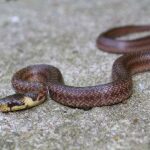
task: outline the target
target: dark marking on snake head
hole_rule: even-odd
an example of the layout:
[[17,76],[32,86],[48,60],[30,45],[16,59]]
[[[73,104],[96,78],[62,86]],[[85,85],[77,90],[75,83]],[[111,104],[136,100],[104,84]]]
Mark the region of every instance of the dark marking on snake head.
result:
[[6,97],[2,99],[0,99],[0,103],[4,105],[8,105],[6,106],[10,107],[10,109],[14,106],[18,106],[23,105],[23,102],[20,100],[25,96],[22,94],[13,94],[15,95],[11,95]]

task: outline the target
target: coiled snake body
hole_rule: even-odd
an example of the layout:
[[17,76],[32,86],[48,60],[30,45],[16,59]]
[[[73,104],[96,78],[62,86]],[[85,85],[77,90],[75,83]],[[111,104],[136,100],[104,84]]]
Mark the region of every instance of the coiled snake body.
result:
[[137,73],[146,71],[150,70],[150,36],[133,40],[120,40],[116,38],[132,33],[150,31],[150,26],[126,26],[122,27],[114,28],[103,33],[97,38],[97,47],[102,50],[109,52],[116,53],[123,53],[124,55],[120,57],[114,62],[112,70],[112,76],[113,82],[102,85],[91,86],[85,87],[76,87],[68,86],[64,84],[62,75],[60,71],[56,68],[52,66],[43,64],[39,65],[34,65],[26,67],[15,73],[12,79],[12,85],[16,92],[16,94],[0,99],[0,111],[5,112],[20,110],[29,108],[38,105],[46,100],[48,95],[54,100],[64,105],[77,108],[81,108],[85,109],[89,108],[116,104],[122,102],[131,96],[132,92],[132,75]]

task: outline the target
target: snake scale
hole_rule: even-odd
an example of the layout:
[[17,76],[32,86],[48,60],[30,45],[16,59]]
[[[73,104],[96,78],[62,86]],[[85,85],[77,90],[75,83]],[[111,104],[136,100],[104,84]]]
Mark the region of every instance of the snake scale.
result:
[[88,108],[97,107],[116,104],[124,101],[129,98],[132,94],[132,75],[142,72],[150,70],[150,36],[147,36],[135,39],[129,40],[123,40],[119,39],[119,37],[134,33],[150,31],[150,26],[142,25],[143,26],[135,25],[131,26],[125,26],[111,29],[102,33],[98,37],[96,41],[97,46],[99,49],[107,52],[124,54],[113,62],[112,73],[112,82],[106,84],[93,86],[81,87],[77,87],[69,86],[65,85],[61,72],[57,68],[50,65],[43,64],[37,65],[32,65],[22,69],[18,71],[13,75],[12,80],[12,85],[16,92],[16,94],[8,96],[4,98],[0,99],[0,112],[7,112],[21,110],[29,108],[40,104],[46,100],[48,96],[57,102],[66,106],[77,108],[88,109]]

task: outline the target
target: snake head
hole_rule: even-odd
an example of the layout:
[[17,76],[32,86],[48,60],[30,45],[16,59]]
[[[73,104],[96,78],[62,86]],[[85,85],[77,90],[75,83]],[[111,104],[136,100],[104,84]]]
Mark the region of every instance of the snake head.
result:
[[15,107],[21,107],[23,104],[24,103],[20,100],[25,96],[22,94],[13,94],[15,95],[11,95],[4,98],[0,99],[0,111],[3,112],[7,112],[12,111],[12,108]]
[[47,98],[45,95],[35,94],[37,93],[30,93],[22,94],[16,93],[18,94],[11,95],[4,98],[0,99],[0,111],[3,112],[7,112],[21,110],[28,108],[30,108],[40,104]]

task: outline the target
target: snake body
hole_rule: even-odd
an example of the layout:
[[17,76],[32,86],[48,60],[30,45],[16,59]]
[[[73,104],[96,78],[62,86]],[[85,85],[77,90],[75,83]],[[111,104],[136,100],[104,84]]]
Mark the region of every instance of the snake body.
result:
[[140,72],[149,71],[150,69],[150,36],[132,40],[123,40],[117,39],[118,37],[133,33],[141,32],[150,31],[150,26],[125,26],[111,29],[99,35],[96,42],[98,48],[104,51],[115,53],[120,53],[125,54],[116,59],[112,68],[112,82],[106,84],[93,86],[83,87],[77,87],[69,86],[65,85],[61,72],[57,68],[50,65],[42,64],[29,66],[18,71],[13,75],[12,81],[12,85],[16,92],[16,94],[0,99],[0,111],[5,112],[20,110],[29,108],[40,104],[46,100],[49,95],[53,100],[59,103],[70,107],[88,109],[88,108],[97,107],[116,104],[124,101],[129,98],[132,94],[132,86],[133,84],[132,79],[132,75]]

